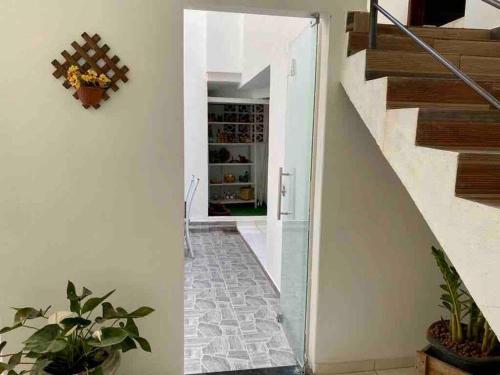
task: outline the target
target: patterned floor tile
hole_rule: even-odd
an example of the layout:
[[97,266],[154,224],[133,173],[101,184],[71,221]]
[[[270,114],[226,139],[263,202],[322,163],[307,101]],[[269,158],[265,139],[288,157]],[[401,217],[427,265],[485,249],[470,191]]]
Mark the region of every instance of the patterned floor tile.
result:
[[238,232],[215,229],[191,233],[195,259],[186,259],[185,266],[184,324],[185,340],[184,362],[185,366],[185,374],[257,369],[278,366],[295,366],[296,362],[282,327],[275,319],[279,306],[279,298],[269,280]]

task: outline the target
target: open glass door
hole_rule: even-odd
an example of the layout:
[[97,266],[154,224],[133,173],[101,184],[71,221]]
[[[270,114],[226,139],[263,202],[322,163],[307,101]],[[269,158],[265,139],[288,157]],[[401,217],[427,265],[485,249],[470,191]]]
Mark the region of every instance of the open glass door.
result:
[[284,165],[280,170],[280,198],[279,217],[282,221],[282,260],[280,302],[281,318],[291,346],[300,365],[303,366],[305,361],[305,339],[307,311],[310,210],[311,182],[315,95],[317,41],[318,25],[315,24],[306,28],[290,46],[290,67],[287,92],[287,111],[285,131],[285,150]]

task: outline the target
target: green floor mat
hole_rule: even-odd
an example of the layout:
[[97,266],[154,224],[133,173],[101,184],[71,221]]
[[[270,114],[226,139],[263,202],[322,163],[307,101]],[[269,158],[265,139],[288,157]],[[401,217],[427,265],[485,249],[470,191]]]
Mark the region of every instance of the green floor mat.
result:
[[227,206],[231,213],[231,216],[266,216],[267,214],[267,208],[263,207],[256,208],[252,206],[251,207],[239,206]]

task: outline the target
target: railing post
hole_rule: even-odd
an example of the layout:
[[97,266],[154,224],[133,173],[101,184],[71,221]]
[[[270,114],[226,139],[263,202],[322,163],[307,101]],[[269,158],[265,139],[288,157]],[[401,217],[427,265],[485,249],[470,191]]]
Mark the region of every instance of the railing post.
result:
[[377,43],[377,30],[378,14],[378,10],[376,6],[378,4],[378,0],[371,0],[370,3],[370,22],[369,43],[369,49],[376,49]]

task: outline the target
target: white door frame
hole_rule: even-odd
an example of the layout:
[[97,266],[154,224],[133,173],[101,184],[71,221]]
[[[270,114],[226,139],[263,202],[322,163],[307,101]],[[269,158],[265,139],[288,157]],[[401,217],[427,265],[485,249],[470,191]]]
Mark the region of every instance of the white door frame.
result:
[[318,33],[315,99],[313,134],[311,185],[310,204],[310,217],[308,263],[308,274],[305,343],[305,367],[308,372],[311,331],[316,329],[315,321],[310,320],[314,317],[312,310],[316,306],[312,304],[317,298],[317,266],[319,262],[320,234],[321,192],[323,177],[326,119],[327,107],[329,51],[331,24],[331,15],[321,12],[307,12],[293,11],[286,9],[251,8],[251,1],[248,1],[249,7],[238,6],[238,1],[234,0],[234,4],[221,5],[214,0],[184,0],[183,9],[188,10],[212,11],[242,13],[291,17],[316,18],[320,20]]

